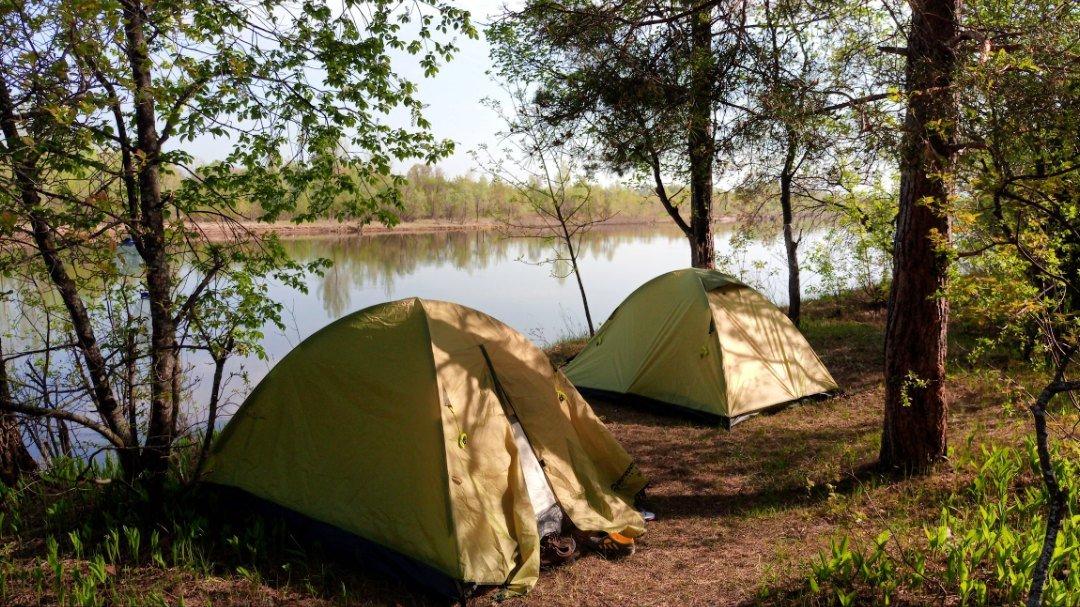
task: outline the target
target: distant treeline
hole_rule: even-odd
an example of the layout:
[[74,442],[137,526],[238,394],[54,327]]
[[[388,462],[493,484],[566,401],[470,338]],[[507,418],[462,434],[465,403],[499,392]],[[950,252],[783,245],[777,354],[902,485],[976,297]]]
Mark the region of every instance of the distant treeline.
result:
[[[530,212],[529,206],[523,203],[514,187],[502,181],[473,173],[450,177],[438,165],[414,164],[404,175],[404,186],[400,187],[401,206],[391,211],[402,222],[430,221],[461,224],[482,221],[528,221]],[[589,214],[596,218],[609,218],[616,222],[632,222],[671,221],[650,187],[622,183],[604,184],[582,182],[578,190],[589,190]],[[714,191],[714,220],[719,221],[736,217],[762,219],[763,200],[778,194],[765,187]],[[243,217],[254,220],[263,218],[261,207],[245,200],[234,200],[233,207]],[[292,210],[278,214],[277,219],[287,221],[306,215],[310,208],[306,196],[301,195]],[[688,201],[688,189],[677,184],[670,197],[681,209]],[[167,174],[163,180],[164,190],[175,189],[185,180],[175,173]]]
[[[410,168],[406,175],[407,183],[402,192],[403,208],[399,213],[402,221],[433,220],[462,223],[487,219],[520,219],[529,212],[517,197],[514,188],[500,181],[470,174],[450,178],[437,166],[418,164]],[[663,219],[664,213],[649,191],[621,185],[604,186],[592,183],[589,187],[591,209],[595,215],[634,219]]]
[[[439,166],[416,164],[406,172],[407,185],[403,189],[403,208],[400,212],[400,219],[406,222],[427,219],[462,223],[486,219],[519,219],[528,213],[527,207],[518,200],[514,189],[505,183],[482,176],[477,177],[471,174],[448,178]],[[597,217],[611,217],[615,220],[650,220],[670,221],[654,192],[647,187],[622,184],[603,185],[592,183],[582,187],[589,187],[591,213]],[[739,188],[733,191],[718,191],[713,194],[717,221],[725,217],[759,215],[762,197],[777,193]],[[677,188],[672,198],[679,206],[686,202],[688,190]]]

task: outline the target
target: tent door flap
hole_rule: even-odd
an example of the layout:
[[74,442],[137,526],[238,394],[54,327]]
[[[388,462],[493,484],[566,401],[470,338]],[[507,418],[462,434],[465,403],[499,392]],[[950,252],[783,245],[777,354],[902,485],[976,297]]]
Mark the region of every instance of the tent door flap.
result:
[[544,464],[538,457],[496,373],[486,349],[481,344],[480,348],[486,362],[496,395],[511,426],[514,440],[518,451],[520,464],[527,488],[529,499],[536,515],[539,538],[562,530],[563,512],[544,472]]

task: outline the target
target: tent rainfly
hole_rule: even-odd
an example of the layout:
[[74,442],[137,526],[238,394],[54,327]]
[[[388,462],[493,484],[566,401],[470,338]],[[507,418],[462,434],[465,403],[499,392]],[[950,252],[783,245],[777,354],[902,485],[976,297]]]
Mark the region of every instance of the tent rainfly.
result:
[[635,538],[644,532],[644,521],[629,503],[646,482],[632,461],[572,385],[526,337],[481,312],[451,303],[412,298],[373,306],[340,319],[306,339],[275,366],[244,403],[217,440],[207,466],[209,482],[238,489],[345,538],[384,570],[409,576],[448,596],[462,597],[475,585],[503,585],[513,592],[526,593],[538,579],[540,537],[561,526],[563,515],[582,531],[616,533]]
[[566,376],[580,389],[637,396],[686,409],[728,427],[773,406],[837,389],[837,384],[803,336],[783,313],[758,292],[730,276],[713,270],[687,269],[662,274],[641,286],[625,299],[584,349],[564,369]]

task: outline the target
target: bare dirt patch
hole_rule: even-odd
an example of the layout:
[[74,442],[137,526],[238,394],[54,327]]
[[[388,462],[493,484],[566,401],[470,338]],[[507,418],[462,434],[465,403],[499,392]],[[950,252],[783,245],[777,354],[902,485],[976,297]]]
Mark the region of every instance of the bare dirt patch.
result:
[[[876,533],[884,526],[921,535],[921,524],[937,515],[940,498],[963,485],[968,476],[944,465],[935,476],[899,481],[874,472],[882,411],[882,330],[885,311],[873,303],[848,302],[858,308],[834,319],[826,302],[813,306],[803,329],[844,390],[829,400],[802,403],[740,424],[731,431],[704,426],[676,415],[660,415],[606,399],[591,398],[592,405],[652,481],[648,489],[649,503],[659,516],[640,541],[637,554],[617,562],[589,556],[570,566],[543,574],[531,595],[511,602],[515,605],[743,605],[784,602],[783,591],[803,584],[807,563],[839,534],[859,536]],[[949,395],[955,404],[950,420],[956,450],[975,449],[984,441],[1014,442],[1023,430],[1023,419],[1002,416],[995,392],[966,375],[952,380]],[[582,342],[560,343],[552,353],[556,360],[566,360]]]

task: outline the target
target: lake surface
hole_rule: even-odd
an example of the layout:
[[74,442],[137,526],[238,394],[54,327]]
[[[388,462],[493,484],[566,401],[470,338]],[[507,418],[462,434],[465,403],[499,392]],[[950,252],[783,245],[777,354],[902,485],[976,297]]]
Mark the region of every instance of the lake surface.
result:
[[[543,346],[561,338],[588,333],[577,284],[565,263],[546,263],[557,256],[553,241],[488,231],[426,233],[397,233],[285,239],[285,250],[299,262],[329,259],[333,264],[320,275],[307,275],[305,293],[282,284],[270,283],[270,296],[283,305],[284,332],[273,325],[264,329],[266,358],[233,359],[229,365],[221,419],[225,420],[273,365],[306,337],[340,317],[378,303],[415,296],[455,302],[481,310],[529,336]],[[689,265],[689,247],[683,235],[672,226],[601,227],[583,236],[578,258],[594,321],[598,327],[633,290],[654,276]],[[746,237],[731,226],[717,226],[716,247],[721,268],[757,288],[778,305],[786,304],[786,263],[782,241],[777,234]],[[822,290],[823,278],[814,271],[822,259],[841,266],[853,258],[851,246],[821,230],[808,230],[802,235],[803,283],[804,298]],[[188,421],[197,423],[208,400],[212,363],[204,353],[185,353],[185,385],[192,398]],[[0,305],[3,325],[13,321],[9,301]],[[833,270],[831,288],[836,288],[835,277],[850,270]],[[815,249],[820,261],[807,263]]]
[[[283,244],[294,258],[302,262],[325,258],[334,263],[322,276],[308,276],[306,294],[280,284],[272,285],[271,296],[285,306],[286,332],[268,327],[265,345],[270,361],[246,361],[251,380],[258,380],[272,364],[304,338],[335,319],[377,303],[415,296],[457,302],[487,313],[543,344],[588,332],[576,282],[564,264],[544,263],[556,256],[552,243],[543,239],[506,235],[493,231],[382,234],[288,239]],[[658,274],[689,266],[689,248],[686,240],[675,227],[657,226],[602,227],[584,235],[578,262],[594,319],[598,326],[637,287]],[[784,245],[778,235],[732,240],[736,233],[732,226],[717,226],[716,249],[727,270],[760,289],[779,306],[787,303]],[[805,255],[825,238],[824,231],[805,232],[800,248]],[[803,273],[804,296],[820,287],[821,277],[809,269]]]
[[[290,239],[283,242],[287,251],[299,262],[329,259],[334,264],[321,276],[308,276],[306,294],[282,285],[272,285],[271,296],[285,305],[289,331],[285,335],[273,330],[282,343],[268,343],[268,351],[277,354],[337,318],[378,303],[414,296],[451,301],[473,307],[493,316],[542,343],[584,333],[587,329],[576,282],[564,263],[547,263],[556,256],[552,243],[542,239],[505,235],[492,231],[412,233]],[[617,305],[638,286],[659,274],[689,266],[689,246],[678,230],[651,226],[600,228],[584,236],[579,264],[593,316],[598,323],[607,318]],[[786,267],[782,242],[774,237],[749,242],[733,269],[761,289],[775,304],[786,305]],[[721,256],[731,251],[731,227],[720,227],[716,245]],[[806,276],[804,288],[814,289],[816,275]],[[806,246],[819,235],[814,233],[802,243]]]

